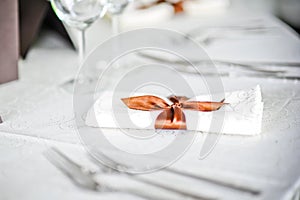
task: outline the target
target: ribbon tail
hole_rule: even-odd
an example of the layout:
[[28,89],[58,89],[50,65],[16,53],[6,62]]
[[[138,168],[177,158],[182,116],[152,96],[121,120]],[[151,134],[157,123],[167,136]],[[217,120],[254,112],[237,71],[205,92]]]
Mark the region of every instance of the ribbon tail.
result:
[[225,99],[221,100],[223,101],[217,102],[208,102],[190,101],[184,102],[182,106],[185,109],[199,111],[207,112],[219,110],[223,105],[227,104],[229,103],[224,103]]
[[187,129],[186,124],[186,120],[185,115],[181,109],[182,108],[175,107],[173,108],[165,109],[164,111],[159,114],[155,122],[155,129],[172,129],[185,130]]

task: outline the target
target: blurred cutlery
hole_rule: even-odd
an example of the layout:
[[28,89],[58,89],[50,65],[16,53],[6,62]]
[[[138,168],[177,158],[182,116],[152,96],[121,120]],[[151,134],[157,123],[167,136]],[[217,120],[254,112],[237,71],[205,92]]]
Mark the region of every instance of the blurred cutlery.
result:
[[[122,190],[120,188],[116,188],[109,186],[105,184],[100,184],[96,181],[95,176],[104,172],[98,171],[92,171],[78,164],[71,159],[56,148],[52,147],[44,153],[47,159],[52,163],[71,179],[72,179],[75,184],[83,188],[95,191],[104,191],[108,192],[115,191],[119,191],[131,194],[145,198],[150,199],[157,199],[161,200],[165,198],[157,198],[157,196],[152,196],[149,192],[145,191],[128,189]],[[187,199],[210,200],[217,200],[213,197],[203,196],[188,193],[162,184],[137,178],[133,176],[127,176],[133,179],[143,183],[149,185],[165,190],[178,195],[178,199],[189,198]],[[103,169],[103,164],[101,169]]]
[[[260,195],[262,191],[257,188],[252,187],[247,184],[243,185],[240,182],[217,179],[210,177],[197,174],[195,174],[174,168],[170,167],[167,167],[162,169],[162,170],[175,174],[200,180],[208,182],[225,187],[254,195]],[[126,171],[131,169],[133,167],[124,165],[110,158],[101,152],[94,150],[93,153],[94,153],[96,157],[100,157],[105,163],[109,163],[109,165],[114,169],[111,169],[117,172],[118,171]],[[103,163],[100,163],[95,157],[91,156],[90,157],[96,164],[100,164],[103,165]],[[142,181],[146,181],[145,180],[138,177],[138,175],[129,174],[130,176],[138,179]],[[209,199],[206,197],[202,197],[202,199]]]

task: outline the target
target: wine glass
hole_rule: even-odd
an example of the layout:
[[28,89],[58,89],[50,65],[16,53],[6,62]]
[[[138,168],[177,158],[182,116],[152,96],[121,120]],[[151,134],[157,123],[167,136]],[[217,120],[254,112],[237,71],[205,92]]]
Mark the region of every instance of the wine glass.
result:
[[127,4],[133,0],[105,0],[105,3],[104,3],[107,8],[107,10],[112,16],[112,27],[113,35],[115,35],[119,33],[120,31],[120,22],[119,17],[122,13],[127,5],[129,5]]
[[[51,0],[51,5],[54,11],[60,20],[66,23],[68,26],[73,27],[80,31],[80,39],[78,48],[79,54],[79,67],[82,63],[85,55],[85,30],[95,21],[100,17],[103,17],[107,10],[107,7],[100,2],[100,0]],[[71,81],[74,82],[74,80]]]

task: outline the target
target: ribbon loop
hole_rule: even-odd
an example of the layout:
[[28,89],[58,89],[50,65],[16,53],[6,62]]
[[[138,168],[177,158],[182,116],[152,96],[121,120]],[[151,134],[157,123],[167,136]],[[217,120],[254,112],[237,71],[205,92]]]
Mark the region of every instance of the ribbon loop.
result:
[[125,98],[120,99],[131,109],[147,111],[155,110],[159,110],[167,108],[169,105],[162,99],[158,97],[150,95],[146,95],[144,96],[140,96]]
[[159,114],[155,122],[155,129],[176,129],[180,130],[181,129],[185,130],[186,128],[186,120],[185,115],[180,108],[176,107],[169,109],[165,109],[164,111]]
[[148,111],[159,110],[163,110],[158,116],[155,122],[155,129],[187,129],[186,124],[186,119],[184,114],[183,109],[191,110],[200,111],[206,112],[213,111],[220,109],[223,105],[228,103],[224,103],[225,98],[220,102],[208,102],[192,101],[188,101],[188,98],[184,96],[171,96],[167,98],[174,104],[170,105],[165,101],[158,97],[150,95],[146,95],[144,96],[139,96],[120,99],[125,103],[128,108],[138,110]]

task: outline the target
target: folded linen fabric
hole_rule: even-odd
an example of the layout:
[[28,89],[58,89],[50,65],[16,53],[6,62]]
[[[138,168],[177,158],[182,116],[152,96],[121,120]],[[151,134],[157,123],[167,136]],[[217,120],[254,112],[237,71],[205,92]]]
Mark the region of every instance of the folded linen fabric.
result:
[[[176,12],[173,4],[180,1],[175,0],[171,0],[161,3],[155,4],[159,1],[151,0],[146,0],[144,1],[139,1],[129,4],[122,15],[120,21],[120,23],[123,29],[127,29],[140,27],[151,26],[169,20],[173,17]],[[188,0],[182,2],[182,8],[184,13],[188,15],[213,14],[221,12],[226,10],[229,4],[229,0]],[[140,9],[143,5],[151,5],[144,9]]]
[[[247,90],[242,90],[225,93],[225,105],[218,110],[213,112],[200,112],[189,110],[184,111],[186,119],[187,130],[192,130],[206,132],[220,132],[225,134],[248,135],[256,135],[260,133],[261,129],[263,109],[263,105],[260,86],[255,87]],[[147,129],[154,129],[155,120],[161,111],[143,111],[130,109],[123,103],[121,99],[114,99],[115,95],[111,92],[105,92],[98,98],[88,112],[85,122],[87,126],[97,127],[118,128]],[[200,95],[190,99],[190,100],[201,101],[210,101],[210,95]],[[168,99],[164,97],[159,97],[161,98],[168,102]]]

